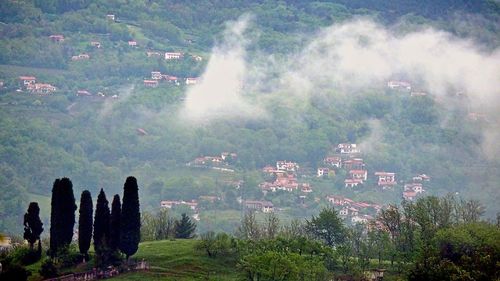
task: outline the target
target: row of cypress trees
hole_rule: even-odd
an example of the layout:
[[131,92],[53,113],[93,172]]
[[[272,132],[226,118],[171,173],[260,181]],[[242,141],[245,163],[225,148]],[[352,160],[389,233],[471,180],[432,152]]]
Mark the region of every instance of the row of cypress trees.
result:
[[[96,207],[94,216],[92,196],[88,189],[82,192],[80,200],[78,234],[78,244],[80,253],[87,259],[92,237],[98,265],[107,265],[120,250],[127,258],[136,253],[140,239],[140,211],[137,180],[133,177],[128,177],[124,185],[123,205],[118,194],[114,195],[111,210],[105,193],[102,188],[97,198]],[[55,180],[52,191],[51,212],[50,243],[49,255],[54,258],[70,244],[73,236],[73,230],[75,222],[75,212],[77,208],[70,179],[64,178]]]

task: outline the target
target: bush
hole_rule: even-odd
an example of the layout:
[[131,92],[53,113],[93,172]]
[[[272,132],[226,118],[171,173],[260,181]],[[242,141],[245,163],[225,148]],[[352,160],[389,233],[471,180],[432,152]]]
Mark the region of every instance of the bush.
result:
[[25,281],[31,274],[31,272],[27,271],[24,267],[16,263],[13,263],[13,260],[9,258],[10,259],[6,259],[2,260],[3,271],[0,274],[0,280],[5,281]]
[[231,240],[230,236],[224,233],[218,233],[217,235],[213,232],[208,232],[201,235],[201,238],[195,247],[199,250],[205,251],[209,257],[215,257],[220,254],[224,255],[229,253],[232,246]]
[[19,247],[14,250],[11,255],[13,262],[14,263],[18,263],[22,265],[29,265],[34,263],[38,261],[41,257],[41,252],[36,250],[30,250],[29,248],[23,247]]
[[50,259],[46,259],[42,264],[40,269],[39,272],[44,278],[50,278],[57,277],[58,275],[58,270],[54,263]]

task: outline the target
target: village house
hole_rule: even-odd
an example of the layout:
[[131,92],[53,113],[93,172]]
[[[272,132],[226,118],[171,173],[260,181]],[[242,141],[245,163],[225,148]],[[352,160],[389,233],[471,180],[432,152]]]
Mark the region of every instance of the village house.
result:
[[352,179],[356,179],[364,181],[368,180],[367,179],[367,171],[365,170],[350,170],[349,173],[350,178]]
[[24,87],[27,87],[29,85],[34,85],[36,82],[36,77],[32,76],[20,76],[19,79],[22,83],[23,88]]
[[128,45],[134,47],[135,47],[139,44],[135,41],[133,40],[129,41],[128,40]]
[[419,175],[418,175],[412,178],[413,182],[419,182],[426,181],[430,181],[430,177],[425,174],[421,174]]
[[393,188],[391,187],[397,184],[397,183],[395,179],[395,173],[383,172],[375,172],[375,176],[378,176],[378,186],[384,187],[382,188],[384,189],[389,188]]
[[309,193],[313,192],[313,191],[309,183],[303,183],[301,186],[301,192],[305,193]]
[[356,215],[351,218],[351,223],[354,224],[366,224],[371,220],[374,218],[368,215],[363,215],[361,216],[357,215]]
[[387,87],[391,89],[398,89],[411,90],[411,85],[409,82],[403,81],[396,81],[392,80],[394,81],[390,81],[387,83]]
[[329,195],[328,197],[327,195],[327,200],[331,203],[336,206],[341,206],[350,205],[355,202],[354,201],[348,198],[346,198],[341,196]]
[[163,80],[164,78],[167,82],[176,84],[177,85],[181,84],[178,82],[178,78],[176,76],[166,75],[167,74],[163,75]]
[[183,54],[179,52],[165,52],[164,56],[165,60],[171,60],[178,59],[182,58]]
[[230,159],[235,160],[237,158],[237,154],[235,153],[226,152],[222,152],[221,154],[221,158],[225,161],[229,160]]
[[151,79],[154,80],[161,80],[163,77],[161,73],[162,72],[156,71],[152,71],[151,74]]
[[89,91],[85,90],[78,90],[76,94],[76,95],[81,97],[84,96],[92,96],[92,95]]
[[276,171],[274,167],[270,165],[266,165],[263,169],[262,167],[262,172],[268,174],[272,174]]
[[345,160],[344,160],[342,164],[342,167],[347,170],[360,170],[364,169],[365,166],[364,161],[362,158],[353,158]]
[[317,169],[317,177],[319,177],[328,176],[330,171],[330,170],[331,169],[322,167]]
[[204,59],[200,56],[196,55],[192,55],[192,58],[196,61],[200,62]]
[[91,46],[97,48],[101,48],[101,43],[97,41],[91,41],[90,44]]
[[358,185],[363,183],[363,180],[357,179],[345,179],[344,182],[346,188],[350,188],[358,186]]
[[190,78],[186,78],[185,80],[185,84],[187,85],[190,85],[197,84],[198,80],[198,78],[188,77]]
[[342,154],[351,154],[360,153],[360,150],[358,149],[356,144],[342,143],[341,143],[337,145],[337,147],[336,151]]
[[27,88],[30,92],[43,95],[48,94],[49,94],[56,91],[57,89],[56,87],[51,85],[52,84],[40,83],[37,83],[33,84],[29,84],[27,87]]
[[260,211],[264,213],[270,213],[274,211],[274,207],[272,202],[266,201],[259,201],[246,200],[244,203],[245,208],[251,210],[255,210]]
[[349,216],[357,216],[359,214],[359,210],[357,208],[346,206],[347,207],[343,207],[339,212],[339,215],[344,217]]
[[295,172],[299,169],[299,165],[295,162],[289,162],[285,160],[286,161],[277,161],[276,164],[276,169],[278,170],[290,172]]
[[115,15],[113,14],[107,14],[106,17],[106,19],[111,21],[115,21]]
[[90,59],[90,56],[88,54],[82,53],[84,54],[75,55],[77,56],[72,56],[71,60],[75,61],[82,60],[86,60]]
[[341,157],[332,156],[324,158],[324,162],[325,164],[330,165],[337,168],[341,168],[342,164],[342,160]]
[[50,35],[49,38],[54,42],[63,42],[65,39],[63,35]]
[[417,193],[411,190],[407,190],[409,191],[403,191],[402,197],[403,199],[408,201],[412,201],[416,198],[417,194]]
[[407,191],[413,191],[417,193],[418,194],[422,193],[426,190],[423,189],[423,185],[420,183],[409,183],[404,185],[404,190]]
[[161,57],[162,55],[163,54],[157,51],[147,51],[146,53],[147,57]]
[[161,208],[165,208],[170,209],[176,206],[183,205],[187,206],[192,210],[196,211],[197,209],[198,204],[196,200],[191,200],[190,202],[182,201],[176,201],[164,200],[160,202],[160,204]]
[[145,87],[155,88],[158,87],[159,84],[157,80],[144,80],[143,83]]

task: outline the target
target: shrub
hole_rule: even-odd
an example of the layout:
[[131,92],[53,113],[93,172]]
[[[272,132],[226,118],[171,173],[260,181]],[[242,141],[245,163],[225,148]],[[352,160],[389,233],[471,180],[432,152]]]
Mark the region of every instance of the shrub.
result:
[[58,270],[54,263],[53,263],[51,259],[46,259],[42,264],[40,269],[39,272],[44,278],[50,278],[57,277],[58,275]]

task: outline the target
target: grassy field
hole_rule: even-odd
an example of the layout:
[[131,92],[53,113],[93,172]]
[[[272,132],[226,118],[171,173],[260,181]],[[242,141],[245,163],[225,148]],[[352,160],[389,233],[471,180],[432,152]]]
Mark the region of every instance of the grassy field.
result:
[[238,280],[239,276],[235,266],[236,262],[228,258],[222,258],[212,259],[207,257],[203,252],[199,252],[194,249],[196,240],[188,240],[178,239],[174,241],[167,240],[141,243],[138,251],[134,258],[138,260],[144,259],[150,263],[151,270],[144,272],[139,272],[121,275],[116,277],[112,280],[212,280]]

